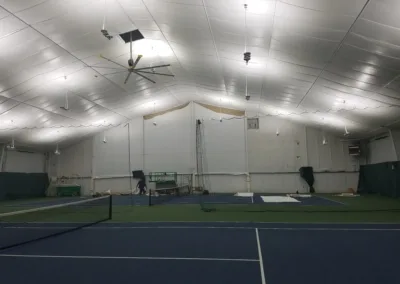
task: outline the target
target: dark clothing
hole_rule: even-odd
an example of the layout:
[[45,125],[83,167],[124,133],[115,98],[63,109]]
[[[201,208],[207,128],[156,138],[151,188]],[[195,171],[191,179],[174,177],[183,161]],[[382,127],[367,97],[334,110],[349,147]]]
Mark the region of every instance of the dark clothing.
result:
[[137,185],[137,186],[139,189],[140,190],[139,193],[141,195],[146,193],[145,188],[146,190],[146,185],[144,181],[142,180],[140,180]]

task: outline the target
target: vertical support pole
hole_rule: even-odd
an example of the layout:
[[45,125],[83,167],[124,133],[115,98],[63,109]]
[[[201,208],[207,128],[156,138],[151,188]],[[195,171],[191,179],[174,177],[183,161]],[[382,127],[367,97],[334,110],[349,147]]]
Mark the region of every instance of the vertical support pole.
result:
[[247,111],[245,111],[244,124],[245,148],[245,162],[246,162],[245,166],[246,184],[247,192],[251,192],[251,182],[249,170],[248,151],[248,130],[247,125],[248,127],[247,116]]
[[109,200],[109,220],[112,220],[112,196],[110,193]]
[[132,183],[132,179],[131,174],[132,176],[131,161],[131,147],[130,126],[130,122],[128,122],[127,126],[128,126],[127,130],[128,136],[128,160],[129,166],[128,164],[129,172],[129,179],[130,191],[131,201],[131,205],[133,205],[133,194]]

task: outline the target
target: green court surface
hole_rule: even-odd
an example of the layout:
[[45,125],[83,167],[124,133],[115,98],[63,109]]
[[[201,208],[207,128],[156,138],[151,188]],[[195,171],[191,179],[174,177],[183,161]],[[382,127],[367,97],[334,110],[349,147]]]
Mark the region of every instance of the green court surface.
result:
[[[208,222],[222,221],[239,222],[270,222],[325,223],[400,223],[400,199],[391,198],[378,195],[365,195],[354,197],[342,197],[329,194],[317,194],[314,195],[337,203],[340,205],[318,205],[306,206],[255,204],[215,204],[215,210],[205,213],[199,203],[185,204],[173,204],[157,205],[149,207],[145,205],[133,206],[118,201],[118,197],[114,197],[113,215],[112,222],[136,222],[167,221],[185,221]],[[32,216],[33,220],[38,219],[44,222],[77,222],[90,220],[93,216],[97,216],[99,212],[106,212],[102,205],[94,208],[70,207],[52,210],[58,214],[48,216],[44,214],[37,216]],[[0,213],[23,210],[62,203],[70,200],[63,198],[41,198],[36,199],[5,201],[0,202]],[[125,197],[128,202],[130,197]]]
[[342,197],[330,195],[317,195],[344,204],[340,206],[308,206],[274,205],[242,204],[233,205],[227,204],[216,206],[217,210],[210,212],[206,212],[202,211],[199,204],[160,205],[151,207],[145,206],[125,206],[119,205],[113,207],[113,222],[124,222],[141,221],[145,222],[154,221],[186,221],[211,222],[215,221],[260,222],[291,222],[316,223],[320,222],[333,223],[400,223],[400,200],[377,195],[366,195],[355,197]]

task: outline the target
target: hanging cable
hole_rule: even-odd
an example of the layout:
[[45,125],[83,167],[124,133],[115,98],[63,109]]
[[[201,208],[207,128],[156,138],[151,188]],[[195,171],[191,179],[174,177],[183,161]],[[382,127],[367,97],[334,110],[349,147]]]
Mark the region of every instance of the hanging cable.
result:
[[247,49],[247,9],[248,5],[246,4],[244,4],[245,14],[245,47],[244,56],[244,60],[246,63],[247,66],[251,58],[251,52],[248,52]]
[[245,12],[245,49],[244,51],[246,54],[247,50],[247,4],[244,4]]
[[103,23],[102,30],[105,30],[106,20],[106,14],[107,10],[106,3],[107,0],[104,0],[104,8]]
[[248,94],[248,78],[247,73],[247,69],[246,67],[245,80],[245,97],[247,101],[248,99],[249,101],[250,97]]
[[[154,108],[153,109],[154,117],[155,118],[156,110],[156,102],[154,102]],[[157,124],[156,120],[154,119],[153,124],[155,127]]]
[[106,29],[106,19],[107,9],[107,5],[106,1],[108,0],[104,0],[104,10],[103,23],[102,27],[101,32],[103,35],[104,36],[109,40],[111,40],[113,38]]
[[223,121],[222,114],[222,98],[220,98],[220,108],[219,106],[220,119],[219,119],[221,123]]
[[247,51],[247,9],[248,5],[246,4],[244,4],[245,14],[245,40],[244,57],[244,61],[246,62],[245,81],[245,98],[246,100],[250,100],[250,96],[248,94],[248,84],[247,65],[251,58],[251,53]]

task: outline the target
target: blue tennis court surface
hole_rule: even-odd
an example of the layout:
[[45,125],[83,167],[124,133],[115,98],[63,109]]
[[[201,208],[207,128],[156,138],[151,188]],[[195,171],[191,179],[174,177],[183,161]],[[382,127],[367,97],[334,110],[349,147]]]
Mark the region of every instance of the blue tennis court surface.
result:
[[[235,196],[235,194],[229,193],[225,194],[216,194],[204,196],[191,195],[169,198],[160,197],[160,198],[153,196],[152,198],[154,203],[159,203],[167,205],[190,204],[199,204],[200,202],[204,202],[210,204],[257,204],[280,205],[284,204],[296,206],[339,206],[344,204],[325,197],[318,196],[302,197],[294,198],[300,202],[292,203],[278,202],[280,203],[267,202],[267,203],[262,200],[262,195],[256,194],[252,197],[243,197]],[[57,205],[88,199],[91,198],[81,197],[63,197],[59,198],[50,198],[46,199],[42,198],[38,200],[27,200],[19,202],[14,202],[13,203],[1,205],[5,207],[37,207]],[[149,197],[145,195],[119,195],[113,196],[113,204],[118,206],[131,205],[136,205],[145,206],[149,204]]]
[[[253,204],[284,205],[303,206],[342,206],[343,204],[325,197],[318,196],[302,197],[298,197],[294,198],[299,202],[292,203],[278,202],[277,203],[271,202],[264,202],[261,194],[255,194],[251,197],[245,197],[235,196],[235,194],[213,194],[211,195],[206,195],[202,196],[194,195],[181,196],[168,199],[164,199],[164,197],[152,197],[154,203],[162,203],[167,205],[190,204],[199,204],[200,202],[204,202],[208,204]],[[131,196],[114,196],[113,201],[114,205],[149,205],[149,200],[148,196],[142,195],[133,195]],[[158,202],[158,199],[163,201]]]
[[[356,283],[400,283],[400,275],[398,271],[397,257],[400,253],[400,225],[355,225],[247,223],[156,223],[106,223],[6,250],[0,252],[1,277],[4,283],[22,284],[28,281],[34,283],[193,283],[229,283],[233,284],[252,283],[267,284],[292,283],[306,283],[310,284],[331,283],[351,284]],[[75,225],[66,223],[37,223],[28,225],[17,224],[13,227],[4,230],[23,232],[29,234],[33,231]]]

